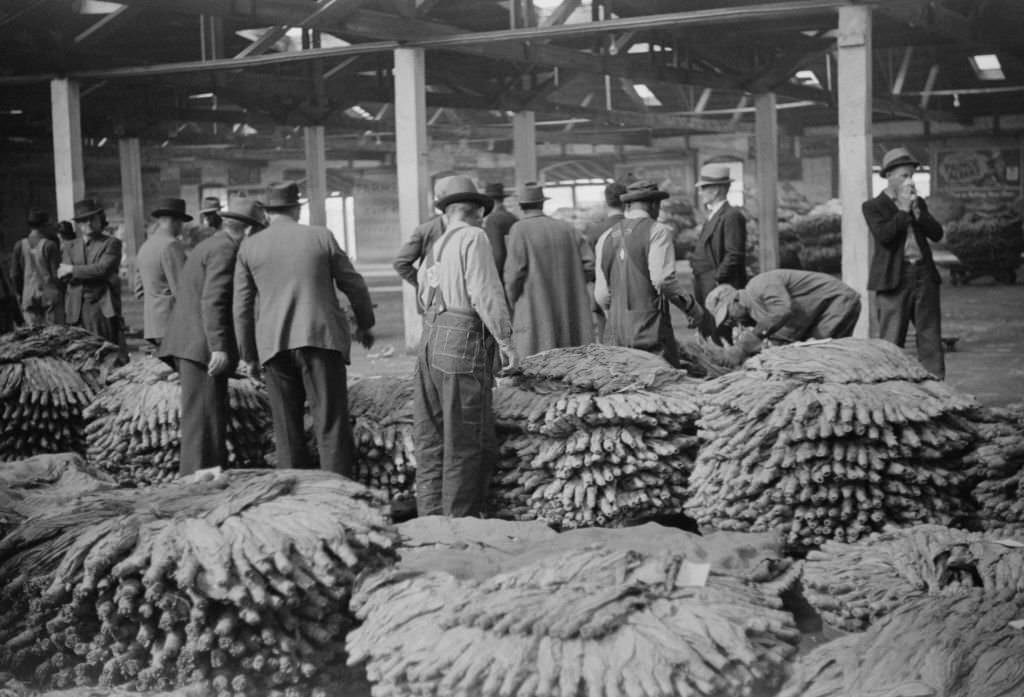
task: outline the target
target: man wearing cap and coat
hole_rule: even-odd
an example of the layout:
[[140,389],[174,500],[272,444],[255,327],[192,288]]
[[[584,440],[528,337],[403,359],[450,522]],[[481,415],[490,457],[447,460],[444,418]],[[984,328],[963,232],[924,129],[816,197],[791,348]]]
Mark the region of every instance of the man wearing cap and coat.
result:
[[679,352],[668,305],[673,304],[686,312],[691,328],[701,322],[704,313],[694,297],[682,290],[675,274],[675,258],[672,229],[656,220],[660,211],[660,202],[670,196],[650,181],[640,180],[630,184],[620,200],[626,205],[625,218],[603,234],[598,241],[596,250],[597,264],[594,296],[607,315],[605,340],[610,344],[636,348],[661,355],[673,366],[679,366]]
[[200,225],[190,228],[183,233],[182,240],[187,249],[191,250],[204,240],[214,235],[220,227],[221,223],[220,213],[222,206],[219,198],[215,196],[203,197],[202,206],[199,212]]
[[[444,232],[445,226],[444,216],[439,213],[417,226],[410,237],[401,247],[395,257],[393,267],[402,279],[414,288],[418,286],[417,271],[434,242]],[[435,181],[435,209],[437,197]]]
[[62,262],[58,269],[58,277],[67,281],[66,300],[66,320],[69,325],[82,327],[121,347],[121,360],[127,359],[124,343],[120,276],[119,271],[122,255],[122,242],[117,238],[104,232],[107,223],[104,210],[94,199],[85,199],[75,203],[73,219],[78,229],[79,236],[62,248]]
[[65,311],[63,287],[58,277],[61,255],[60,245],[54,235],[46,229],[49,217],[45,211],[31,209],[27,218],[29,233],[14,246],[11,262],[11,278],[20,300],[20,305],[24,319],[29,326],[43,326],[49,324],[63,324]]
[[502,183],[490,183],[485,186],[484,194],[494,201],[494,207],[484,220],[484,229],[492,248],[495,263],[499,276],[503,275],[507,256],[507,244],[508,236],[512,227],[517,221],[517,217],[505,208],[504,203],[507,196]]
[[144,338],[154,347],[159,345],[166,331],[168,320],[175,302],[178,286],[178,279],[185,262],[185,247],[179,239],[184,223],[193,219],[186,211],[185,200],[178,198],[163,198],[151,214],[156,222],[147,239],[137,251],[134,285],[135,297],[143,300]]
[[887,187],[878,196],[863,203],[862,211],[875,242],[868,278],[868,289],[876,291],[876,301],[879,337],[900,346],[904,346],[909,323],[914,322],[919,362],[930,372],[942,380],[945,376],[945,365],[941,339],[940,276],[933,260],[929,240],[940,241],[943,235],[941,224],[932,217],[924,200],[917,195],[912,176],[920,164],[907,149],[902,147],[890,150],[884,155],[880,175],[887,180]]
[[437,206],[448,219],[448,226],[419,267],[418,292],[425,311],[414,379],[414,438],[417,459],[416,496],[418,515],[472,516],[480,513],[497,451],[492,405],[496,350],[505,368],[514,368],[518,364],[508,307],[488,239],[481,225],[483,216],[490,211],[494,200],[478,192],[469,176],[450,176],[437,182]]
[[239,197],[222,214],[222,228],[196,246],[189,255],[179,278],[175,301],[158,355],[178,371],[181,385],[181,437],[180,474],[187,475],[200,469],[227,466],[226,432],[228,416],[228,377],[239,359],[232,314],[234,269],[239,245],[248,234],[261,228],[263,214],[256,200]]
[[[726,199],[732,179],[727,165],[706,164],[701,169],[697,186],[700,203],[708,216],[702,228],[690,257],[695,297],[703,305],[708,293],[718,284],[725,283],[737,288],[743,288],[747,282],[746,259],[746,221],[741,212],[730,205]],[[700,329],[703,336],[714,336],[714,328],[707,316]]]
[[528,356],[548,349],[584,345],[595,341],[591,316],[591,298],[586,285],[595,279],[594,254],[586,240],[570,223],[550,218],[543,213],[543,203],[546,199],[541,186],[532,182],[524,185],[519,192],[519,203],[524,216],[511,227],[504,278],[506,295],[513,311],[513,340],[518,356]]
[[355,458],[355,446],[349,416],[347,394],[347,368],[351,342],[350,329],[334,289],[342,291],[350,301],[357,325],[354,337],[368,349],[373,343],[374,311],[364,278],[356,271],[328,228],[298,224],[300,205],[298,185],[270,186],[262,203],[270,224],[262,231],[245,239],[239,248],[235,270],[233,312],[240,353],[250,371],[258,373],[262,363],[273,418],[278,468],[312,468],[303,425],[303,404],[308,400],[322,469],[350,476]]

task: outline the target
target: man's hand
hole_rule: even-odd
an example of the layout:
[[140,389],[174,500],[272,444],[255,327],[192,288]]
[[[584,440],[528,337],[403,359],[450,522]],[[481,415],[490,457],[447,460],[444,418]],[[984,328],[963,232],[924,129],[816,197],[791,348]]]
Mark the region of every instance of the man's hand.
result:
[[239,365],[238,372],[244,376],[247,376],[258,381],[262,375],[258,361],[242,361]]
[[222,351],[212,351],[208,367],[208,375],[213,376],[219,375],[226,371],[229,365],[229,359],[227,353]]
[[499,345],[499,350],[501,355],[502,373],[511,373],[518,370],[521,360],[514,348],[511,344]]
[[59,279],[63,279],[69,276],[73,273],[73,265],[65,263],[61,263],[58,268],[57,275]]
[[370,350],[376,341],[371,329],[362,330],[358,328],[355,333],[355,338],[366,350]]
[[899,209],[906,212],[910,212],[913,204],[917,197],[916,192],[916,188],[912,180],[906,180],[900,186],[897,195],[896,203]]
[[761,351],[762,347],[762,341],[753,331],[747,330],[743,330],[735,340],[734,345],[746,356],[751,356]]
[[687,326],[692,329],[700,326],[706,314],[706,312],[699,302],[694,301],[685,313],[688,318]]

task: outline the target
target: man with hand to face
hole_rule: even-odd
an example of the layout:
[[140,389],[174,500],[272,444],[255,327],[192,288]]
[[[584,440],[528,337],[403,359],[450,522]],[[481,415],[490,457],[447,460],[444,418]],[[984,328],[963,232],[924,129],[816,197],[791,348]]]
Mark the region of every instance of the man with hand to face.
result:
[[941,338],[940,277],[933,260],[929,240],[940,241],[943,235],[942,227],[931,215],[924,200],[917,195],[913,177],[919,163],[906,148],[895,148],[884,154],[880,175],[888,181],[886,189],[876,197],[863,203],[862,211],[875,242],[868,280],[868,289],[876,291],[879,334],[881,338],[903,347],[910,321],[914,323],[917,342],[918,359],[926,369],[940,379],[945,378],[945,366]]

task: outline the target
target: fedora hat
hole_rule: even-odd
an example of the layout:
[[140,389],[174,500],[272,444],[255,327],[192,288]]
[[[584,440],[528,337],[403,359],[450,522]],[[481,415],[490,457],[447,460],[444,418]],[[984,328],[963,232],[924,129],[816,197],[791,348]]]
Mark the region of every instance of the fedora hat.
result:
[[631,183],[626,187],[626,191],[619,196],[622,203],[626,203],[640,201],[658,201],[666,199],[671,196],[668,192],[659,190],[657,184],[647,180],[638,180]]
[[720,325],[727,319],[729,308],[733,301],[738,296],[738,291],[732,286],[728,284],[721,284],[712,289],[706,297],[704,305],[707,310],[713,317],[716,325]]
[[281,185],[272,185],[268,187],[261,203],[264,209],[270,211],[290,208],[301,205],[299,187],[295,182],[291,182]]
[[79,222],[86,220],[95,215],[104,211],[104,209],[94,198],[87,198],[74,203],[72,221]]
[[213,196],[203,197],[202,206],[198,213],[203,214],[216,213],[223,209],[219,198]]
[[435,187],[436,207],[443,211],[452,203],[463,202],[468,202],[483,206],[485,216],[493,209],[495,203],[493,199],[479,192],[470,177],[462,175],[454,175],[440,179]]
[[544,195],[543,187],[535,182],[527,182],[519,188],[518,199],[519,205],[526,204],[537,204],[549,199]]
[[484,195],[496,200],[501,200],[507,197],[503,184],[499,182],[495,183],[489,183],[485,185]]
[[194,220],[192,216],[186,213],[186,205],[184,200],[179,198],[168,197],[160,200],[156,208],[152,211],[151,216],[155,218],[167,216],[174,217],[186,222]]
[[728,165],[714,164],[706,164],[700,169],[699,180],[695,187],[700,188],[708,186],[717,186],[730,184],[733,180],[731,177]]
[[39,227],[47,224],[49,220],[49,214],[45,211],[35,208],[31,208],[28,213],[26,220],[28,227]]
[[262,207],[259,201],[242,196],[240,196],[231,201],[226,211],[220,212],[220,217],[224,218],[237,220],[254,227],[261,228],[265,226],[265,218]]
[[921,163],[911,154],[907,148],[901,147],[897,147],[886,152],[883,157],[880,173],[880,176],[884,177],[893,169],[900,166],[908,165],[917,168]]

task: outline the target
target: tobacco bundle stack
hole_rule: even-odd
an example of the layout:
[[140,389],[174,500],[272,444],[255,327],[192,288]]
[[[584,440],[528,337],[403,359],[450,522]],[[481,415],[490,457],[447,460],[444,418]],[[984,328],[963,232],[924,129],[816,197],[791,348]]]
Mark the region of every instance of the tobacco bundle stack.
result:
[[43,327],[28,327],[0,336],[0,363],[20,361],[30,357],[51,357],[61,359],[71,364],[94,391],[98,391],[106,382],[109,373],[117,366],[120,359],[118,347],[99,336],[79,327],[63,325],[48,325]]
[[876,533],[856,543],[849,544],[826,542],[819,551],[810,550],[804,568],[803,582],[805,597],[833,627],[851,631],[859,631],[916,597],[923,595],[960,594],[966,589],[979,588],[989,593],[1024,592],[1024,550],[995,535],[980,534],[939,526],[924,525]]
[[344,635],[353,622],[345,609],[355,575],[393,562],[396,534],[378,508],[382,499],[364,486],[328,472],[236,470],[210,480],[128,490],[94,492],[69,503],[40,511],[0,543],[0,664],[42,688],[123,684],[127,689],[160,690],[201,682],[223,697],[251,694],[308,695],[315,686],[337,683],[332,668],[343,663]]
[[1007,697],[1024,694],[1024,676],[1020,658],[1024,653],[1024,634],[1019,627],[1024,609],[1024,596],[1007,593],[995,594],[973,591],[957,595],[917,599],[880,620],[862,634],[852,634],[822,645],[797,661],[795,670],[778,697],[947,697]]
[[85,442],[83,435],[83,410],[95,395],[92,389],[72,365],[58,358],[41,356],[15,359],[11,362],[0,361],[0,461],[17,459],[40,454],[84,450]]
[[650,353],[617,347],[590,345],[582,347],[550,350],[524,359],[521,373],[495,392],[494,409],[502,441],[499,469],[492,482],[493,504],[498,513],[524,519],[538,518],[561,528],[601,525],[619,525],[647,515],[681,511],[687,476],[696,454],[697,383]]
[[392,499],[401,499],[413,496],[416,464],[412,434],[412,379],[407,377],[372,377],[359,380],[349,387],[349,407],[357,449],[357,459],[354,478],[364,484],[384,491]]
[[634,552],[590,549],[550,558],[482,580],[459,580],[446,573],[384,572],[368,579],[353,595],[352,606],[363,624],[348,635],[349,664],[365,662],[377,697],[472,695],[495,697],[502,695],[629,695],[636,697],[750,694],[755,686],[769,689],[778,684],[799,635],[787,613],[772,609],[757,591],[747,588],[677,586],[680,558],[662,554],[646,556]]
[[[142,485],[170,481],[178,475],[180,460],[180,384],[176,373],[157,358],[145,358],[122,367],[113,373],[108,384],[85,411],[88,459],[117,478],[120,483]],[[229,380],[229,421],[227,431],[228,460],[232,467],[264,467],[269,444],[271,420],[268,401],[263,387],[251,378]]]
[[978,447],[965,459],[972,467],[971,473],[977,482],[973,494],[978,504],[978,517],[986,529],[1008,528],[1024,531],[1024,402],[1004,408],[981,409],[971,416],[979,434]]
[[972,398],[953,392],[892,344],[878,340],[843,339],[773,348],[746,362],[744,369],[701,385],[707,401],[699,423],[704,444],[693,470],[687,511],[701,523],[720,529],[758,531],[776,529],[783,531],[794,548],[816,548],[827,540],[854,541],[886,524],[945,523],[964,512],[965,457],[977,433],[963,415],[976,406]]

